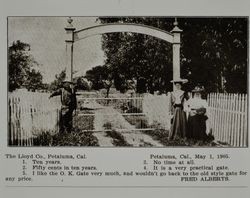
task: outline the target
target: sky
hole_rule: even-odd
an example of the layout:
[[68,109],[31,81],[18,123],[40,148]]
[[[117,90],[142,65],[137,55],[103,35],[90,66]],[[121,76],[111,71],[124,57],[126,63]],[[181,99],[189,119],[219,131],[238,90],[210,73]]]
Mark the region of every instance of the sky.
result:
[[[30,53],[39,64],[38,70],[42,73],[44,82],[47,83],[51,82],[55,79],[55,75],[61,72],[65,67],[65,62],[66,48],[65,37],[66,33],[64,28],[66,27],[68,17],[8,17],[8,46],[12,45],[13,41],[19,40],[30,45]],[[104,54],[101,48],[101,34],[96,36],[92,36],[74,43],[74,71],[78,72],[74,74],[74,77],[84,75],[86,71],[97,65],[103,65],[105,59]],[[73,21],[73,26],[78,30],[100,24],[96,17],[72,17]]]

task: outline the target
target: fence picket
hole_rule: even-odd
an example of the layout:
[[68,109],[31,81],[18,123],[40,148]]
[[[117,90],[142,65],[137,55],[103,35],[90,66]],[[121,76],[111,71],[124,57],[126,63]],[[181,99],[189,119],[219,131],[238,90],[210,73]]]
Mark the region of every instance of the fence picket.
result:
[[232,124],[231,139],[231,145],[235,146],[234,143],[235,137],[234,139],[235,135],[234,137],[235,129],[235,116],[236,118],[235,114],[236,108],[235,96],[236,95],[232,94],[232,121],[231,126]]
[[230,140],[230,144],[233,145],[234,143],[234,127],[235,119],[234,121],[235,116],[234,115],[235,107],[234,94],[232,94],[231,97],[231,125]]
[[238,129],[238,148],[241,144],[241,127],[242,113],[242,108],[241,110],[242,106],[242,94],[240,94],[239,109],[239,114]]
[[248,121],[248,116],[247,118],[248,112],[248,108],[249,108],[247,104],[248,104],[248,98],[246,94],[244,104],[245,109],[244,107],[244,146],[248,146],[248,126],[249,128]]
[[237,118],[235,117],[237,117],[236,112],[237,108],[236,110],[237,104],[236,97],[238,97],[234,94],[232,95],[234,96],[233,103],[233,116],[234,118],[232,123],[233,127],[232,135],[233,139],[232,145],[235,146],[237,145],[235,145],[236,143],[235,139],[236,135],[235,133],[236,129],[236,122]]
[[218,126],[220,134],[221,140],[223,142],[224,142],[223,125],[223,94],[218,94],[219,96],[219,107],[220,117],[219,121],[220,120],[218,124],[220,126]]
[[244,113],[243,115],[244,107],[244,100],[245,98],[243,94],[242,95],[241,99],[240,104],[241,102],[240,110],[241,114],[240,112],[240,125],[239,129],[240,127],[240,131],[239,146],[242,147],[243,145],[243,125]]
[[215,98],[215,93],[213,93],[212,104],[213,104],[212,108],[213,106],[213,111],[211,115],[211,116],[213,119],[213,126],[212,127],[214,128],[212,128],[214,135],[215,133],[215,123],[216,117],[214,115],[216,114],[215,105],[216,100],[215,102],[216,96]]
[[234,143],[233,144],[236,148],[237,144],[237,126],[238,114],[236,113],[238,109],[238,95],[235,94],[235,108],[233,109],[235,109],[234,113],[235,117],[235,120],[233,124],[234,124],[234,133],[233,131],[234,137]]
[[[216,106],[217,116],[216,120],[220,121],[219,120],[220,118],[219,103],[219,95],[220,94],[216,93]],[[216,131],[218,135],[217,134],[218,139],[222,140],[221,139],[219,132],[219,127],[218,123],[220,122],[215,122],[216,124]]]
[[224,142],[226,141],[225,126],[226,126],[225,123],[225,113],[226,107],[225,109],[226,102],[226,98],[225,100],[226,95],[225,94],[221,94],[221,118],[222,116],[221,120],[222,119],[221,123],[222,137],[222,141]]
[[217,137],[220,141],[221,139],[221,137],[219,131],[219,127],[218,123],[220,123],[220,114],[219,107],[220,107],[219,104],[219,100],[220,102],[219,98],[219,94],[217,92],[216,95],[216,113],[217,117],[216,115],[216,120],[218,120],[219,122],[215,122],[216,126],[216,131]]
[[229,102],[228,98],[228,94],[224,94],[225,100],[224,99],[225,106],[224,111],[225,115],[224,120],[224,125],[225,129],[224,133],[225,137],[224,141],[226,142],[228,139],[228,108],[229,104],[228,100]]
[[240,105],[241,95],[239,95],[241,94],[237,95],[237,101],[236,99],[237,103],[236,110],[237,111],[236,116],[237,114],[236,119],[236,129],[235,134],[236,144],[234,145],[239,146],[239,125],[240,117],[239,119],[240,115]]
[[229,138],[230,130],[230,95],[227,94],[226,97],[226,123],[225,121],[226,127],[226,141],[228,141],[230,137]]

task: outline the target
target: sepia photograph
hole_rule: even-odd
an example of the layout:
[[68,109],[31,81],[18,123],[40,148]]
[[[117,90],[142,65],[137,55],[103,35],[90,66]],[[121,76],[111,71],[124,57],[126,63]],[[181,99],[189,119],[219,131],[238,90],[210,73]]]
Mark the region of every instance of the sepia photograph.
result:
[[9,16],[7,20],[8,68],[8,123],[7,141],[9,147],[145,147],[188,147],[235,148],[248,147],[248,43],[249,17],[222,17],[195,17],[191,16],[181,17],[130,16],[74,17],[67,16],[53,17],[44,17],[33,16],[21,17]]

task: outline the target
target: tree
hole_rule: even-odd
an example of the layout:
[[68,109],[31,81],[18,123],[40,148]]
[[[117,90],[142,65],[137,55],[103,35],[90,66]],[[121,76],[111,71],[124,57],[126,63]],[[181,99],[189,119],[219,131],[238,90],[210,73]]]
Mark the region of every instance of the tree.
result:
[[105,79],[102,80],[104,88],[107,90],[106,95],[107,99],[109,97],[109,93],[111,88],[113,84],[113,82],[112,77],[107,77],[109,78]]
[[66,70],[64,70],[58,74],[55,75],[55,80],[50,84],[49,89],[52,91],[54,91],[58,89],[58,87],[59,89],[61,85],[64,80],[65,80],[66,76]]
[[9,48],[8,52],[9,58],[8,56],[9,77],[9,91],[13,91],[20,88],[24,87],[28,89],[32,89],[33,91],[36,89],[42,88],[43,83],[42,82],[43,77],[42,76],[40,72],[35,70],[36,69],[33,68],[38,66],[38,64],[34,59],[29,53],[30,49],[30,45],[29,45],[18,40],[13,42],[11,46]]
[[247,18],[182,18],[178,20],[180,28],[184,30],[182,37],[182,59],[183,75],[191,74],[188,76],[191,87],[198,83],[204,84],[208,92],[235,92],[247,93]]
[[[107,34],[103,35],[103,49],[106,56],[106,63],[112,68],[114,75],[114,83],[116,88],[122,92],[126,91],[129,85],[128,81],[135,80],[137,83],[136,91],[141,93],[148,91],[152,93],[156,90],[161,90],[162,92],[171,87],[170,81],[172,77],[172,52],[171,45],[157,38],[145,35],[133,33],[114,33],[112,34]],[[137,23],[155,26],[160,25],[157,21],[150,18],[100,18],[102,23],[110,23],[117,22],[121,23],[125,22],[132,23]]]
[[[190,90],[199,83],[205,86],[207,92],[236,92],[247,93],[247,18],[178,18],[179,28],[183,30],[181,37],[181,77],[190,80],[186,87]],[[118,90],[123,90],[127,80],[134,78],[137,80],[137,92],[143,92],[148,91],[152,93],[157,90],[162,92],[171,90],[172,86],[170,82],[172,79],[172,46],[156,38],[144,35],[133,33],[114,33],[103,35],[103,48],[106,58],[106,62],[110,67],[114,74],[114,83]],[[170,32],[173,28],[173,18],[149,18],[143,17],[132,18],[128,17],[116,18],[102,18],[98,19],[103,23],[125,23],[123,22],[149,25]]]
[[77,83],[76,84],[76,88],[80,90],[88,90],[88,91],[90,90],[92,86],[92,82],[88,81],[86,78],[81,76],[82,77],[78,77],[74,79],[73,78],[73,82]]
[[32,70],[27,72],[27,78],[25,82],[24,81],[24,86],[29,90],[34,91],[38,89],[44,89],[45,87],[42,81],[43,78],[40,72],[35,70],[36,69],[32,69]]
[[92,88],[96,90],[98,90],[103,89],[103,88],[107,90],[106,95],[107,98],[109,95],[110,90],[113,84],[113,73],[110,68],[106,65],[103,66],[98,66],[94,67],[90,70],[87,71],[85,77],[87,79],[92,83]]

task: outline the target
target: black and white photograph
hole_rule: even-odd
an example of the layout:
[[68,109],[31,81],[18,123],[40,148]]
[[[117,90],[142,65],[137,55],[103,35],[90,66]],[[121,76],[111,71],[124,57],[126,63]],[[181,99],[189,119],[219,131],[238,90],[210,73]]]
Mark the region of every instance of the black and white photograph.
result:
[[248,147],[248,43],[249,18],[242,16],[205,16],[199,17],[195,16],[91,16],[87,17],[75,16],[7,16],[8,70],[8,120],[7,143],[9,147],[153,147],[188,147],[235,148]]

